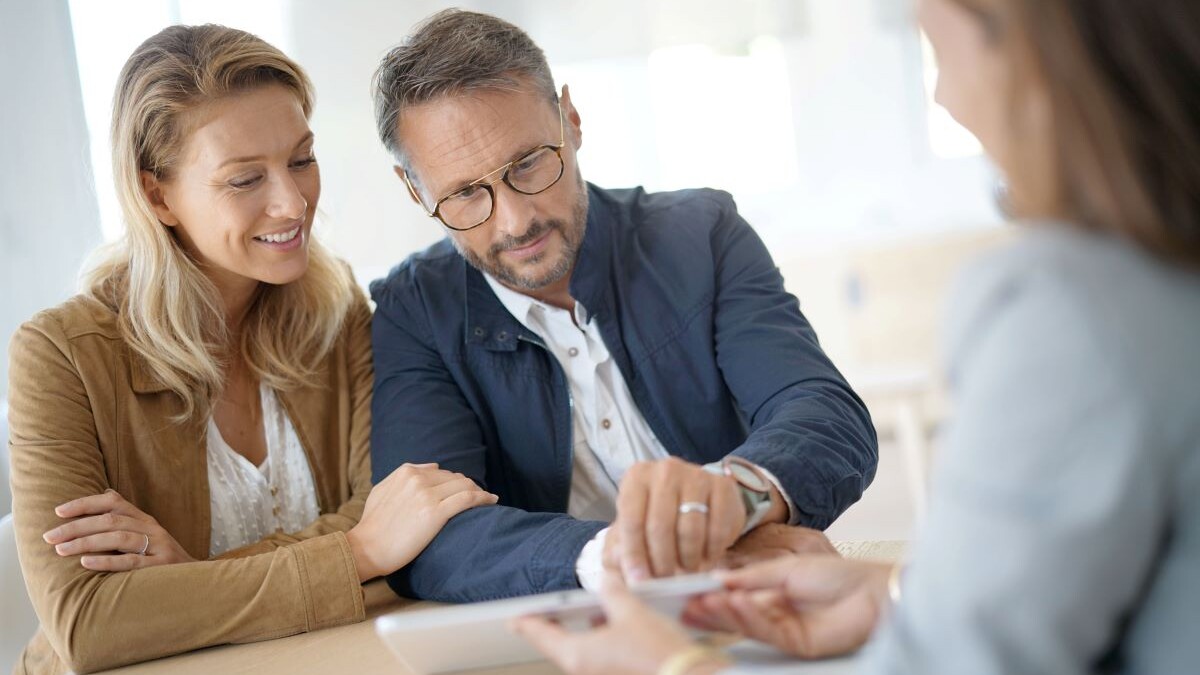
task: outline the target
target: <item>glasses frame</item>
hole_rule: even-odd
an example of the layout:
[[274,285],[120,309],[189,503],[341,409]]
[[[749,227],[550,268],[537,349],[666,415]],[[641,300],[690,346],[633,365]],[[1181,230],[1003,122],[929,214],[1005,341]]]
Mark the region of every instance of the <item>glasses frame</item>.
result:
[[[438,219],[445,227],[460,232],[474,229],[488,222],[494,214],[496,205],[496,196],[494,184],[502,181],[515,192],[525,195],[536,195],[549,189],[558,183],[565,172],[565,161],[560,153],[565,146],[565,126],[560,99],[557,105],[560,127],[560,142],[556,144],[545,144],[537,146],[523,153],[515,159],[471,182],[453,190],[436,201],[432,211],[426,208],[424,203],[409,177],[407,169],[403,173],[404,181],[414,199],[421,207],[427,216]],[[491,205],[487,217],[475,224],[464,228],[456,227],[448,223],[440,213],[441,206],[448,198],[469,187],[482,187],[489,195]],[[560,163],[559,175],[545,187],[533,192],[522,190],[512,183],[509,174],[511,167],[537,152],[547,148],[554,152]],[[489,181],[489,177],[499,173],[499,177]]]

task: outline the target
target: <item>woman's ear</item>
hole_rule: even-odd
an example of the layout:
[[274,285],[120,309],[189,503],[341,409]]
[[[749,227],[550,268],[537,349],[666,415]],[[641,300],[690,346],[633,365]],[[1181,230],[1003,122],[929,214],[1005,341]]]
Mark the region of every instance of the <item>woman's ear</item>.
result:
[[173,213],[166,201],[163,184],[152,172],[143,170],[140,175],[143,193],[159,221],[166,226],[173,227],[179,225],[179,220]]

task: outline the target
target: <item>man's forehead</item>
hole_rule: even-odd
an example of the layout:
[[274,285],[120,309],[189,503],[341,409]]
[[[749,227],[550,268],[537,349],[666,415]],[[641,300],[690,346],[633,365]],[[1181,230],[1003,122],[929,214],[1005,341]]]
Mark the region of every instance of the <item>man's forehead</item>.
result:
[[411,169],[431,192],[440,194],[476,180],[538,145],[557,142],[557,128],[551,139],[549,124],[552,110],[544,97],[523,91],[481,90],[446,96],[409,108],[400,118],[398,132]]

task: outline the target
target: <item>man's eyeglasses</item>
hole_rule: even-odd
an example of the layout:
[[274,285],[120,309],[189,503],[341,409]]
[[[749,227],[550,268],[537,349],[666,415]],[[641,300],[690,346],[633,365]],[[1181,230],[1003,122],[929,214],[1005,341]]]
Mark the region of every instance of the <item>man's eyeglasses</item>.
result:
[[[493,216],[495,205],[495,183],[502,181],[515,191],[525,195],[535,195],[548,189],[558,182],[565,170],[561,152],[565,144],[565,131],[560,101],[558,105],[560,124],[560,141],[557,145],[548,144],[539,146],[465,186],[456,190],[437,200],[432,211],[428,210],[405,171],[404,178],[407,187],[428,216],[437,218],[448,228],[459,231],[466,231],[482,225]],[[488,179],[498,174],[498,178]]]

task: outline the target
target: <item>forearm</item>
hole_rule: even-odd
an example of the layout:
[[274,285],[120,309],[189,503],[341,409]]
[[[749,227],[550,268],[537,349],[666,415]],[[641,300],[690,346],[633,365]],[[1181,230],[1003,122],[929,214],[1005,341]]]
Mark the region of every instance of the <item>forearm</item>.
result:
[[771,474],[798,512],[798,517],[785,522],[823,529],[860,498],[874,476],[878,459],[876,432],[865,409],[851,393],[806,390],[791,393],[792,399],[781,402],[761,421],[743,444],[734,453],[756,464]]
[[94,671],[220,644],[263,640],[362,620],[365,616],[361,590],[345,538],[336,533],[248,558],[167,565],[111,574],[95,574],[81,569],[74,557],[29,575],[43,630],[60,657],[75,671]]
[[389,584],[399,595],[445,602],[470,602],[577,588],[579,584],[575,575],[575,564],[584,545],[606,526],[602,522],[577,520],[564,514],[532,513],[510,507],[492,507],[464,512],[450,521],[428,547],[409,566],[388,577]]

